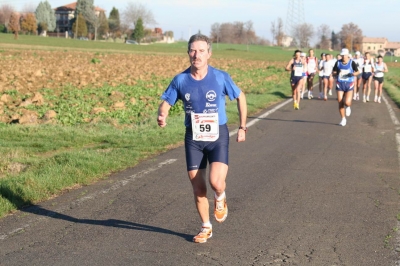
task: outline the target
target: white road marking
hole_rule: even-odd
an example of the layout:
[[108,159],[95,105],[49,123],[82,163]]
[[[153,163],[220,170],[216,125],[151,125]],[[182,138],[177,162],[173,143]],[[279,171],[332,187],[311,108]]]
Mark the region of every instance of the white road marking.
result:
[[[392,121],[395,126],[396,130],[399,130],[399,127],[400,123],[398,119],[395,114],[394,110],[393,109],[386,98],[382,95],[382,98],[387,108]],[[399,170],[400,168],[400,133],[396,133],[396,140],[398,156],[399,164]],[[400,235],[399,230],[396,237],[395,250],[394,252],[400,252]],[[397,221],[397,228],[400,229],[400,221]],[[400,266],[400,260],[397,260],[395,265]]]
[[386,105],[388,110],[393,123],[394,123],[395,126],[399,126],[400,124],[399,120],[397,118],[393,109],[390,105],[386,98],[382,95],[382,98]]
[[33,224],[48,218],[53,217],[58,214],[64,212],[64,211],[80,205],[85,201],[92,200],[96,198],[100,195],[106,194],[112,191],[114,191],[126,185],[135,180],[143,177],[148,174],[157,170],[163,167],[163,166],[171,164],[177,161],[177,159],[169,159],[159,163],[156,167],[151,167],[147,169],[132,175],[124,179],[120,180],[116,182],[110,187],[90,194],[82,198],[76,200],[67,205],[57,209],[53,211],[48,211],[45,216],[35,217],[37,218],[32,219],[25,224],[21,226],[6,233],[0,233],[0,240],[5,240],[10,236],[17,233],[22,231],[26,228],[30,227]]

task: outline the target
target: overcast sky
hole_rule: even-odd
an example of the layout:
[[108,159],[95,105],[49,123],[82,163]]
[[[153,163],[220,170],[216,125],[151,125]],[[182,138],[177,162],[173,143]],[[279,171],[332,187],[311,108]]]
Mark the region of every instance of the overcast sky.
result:
[[[121,14],[124,10],[128,2],[141,3],[153,12],[157,24],[163,31],[172,30],[176,39],[187,39],[190,34],[201,32],[208,35],[212,24],[238,21],[243,22],[252,20],[257,36],[272,40],[270,30],[272,21],[276,21],[280,16],[286,24],[289,0],[203,0],[199,1],[187,0],[150,0],[144,1],[108,0],[94,0],[94,4],[106,10],[107,16],[114,5]],[[322,24],[328,24],[334,32],[339,32],[343,24],[353,22],[361,28],[364,36],[373,37],[385,37],[392,42],[400,42],[400,0],[303,0],[305,22],[313,25],[315,30]],[[25,5],[37,6],[41,0],[0,0],[0,5],[6,3],[12,5],[20,11]],[[47,0],[53,8],[74,2],[73,0]]]

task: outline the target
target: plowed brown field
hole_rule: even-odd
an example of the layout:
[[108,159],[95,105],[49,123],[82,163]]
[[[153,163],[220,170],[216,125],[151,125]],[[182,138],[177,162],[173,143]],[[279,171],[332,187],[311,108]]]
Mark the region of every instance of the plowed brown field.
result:
[[[131,110],[139,115],[143,115],[145,109],[154,109],[155,103],[159,101],[159,96],[168,84],[172,77],[188,67],[188,58],[184,56],[125,54],[94,53],[75,51],[40,51],[3,50],[0,54],[0,122],[7,123],[34,124],[38,123],[59,122],[66,124],[94,121],[94,117],[102,113],[110,113],[128,109],[130,106],[143,105],[141,110]],[[227,71],[232,68],[237,70],[266,69],[271,63],[257,61],[212,59],[211,64]],[[242,89],[246,90],[246,86],[252,86],[255,77],[248,77],[235,80]],[[279,77],[271,73],[273,75],[265,75],[265,81],[271,81]],[[126,120],[134,121],[132,112]],[[121,120],[121,114],[112,116]],[[62,119],[68,114],[70,119]],[[69,105],[68,109],[63,105]]]

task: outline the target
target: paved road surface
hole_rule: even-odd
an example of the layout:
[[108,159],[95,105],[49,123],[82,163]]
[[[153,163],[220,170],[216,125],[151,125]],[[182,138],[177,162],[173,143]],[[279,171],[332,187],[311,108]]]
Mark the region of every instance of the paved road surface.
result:
[[[190,242],[201,226],[194,204],[190,185],[185,172],[184,148],[180,147],[142,163],[136,167],[113,175],[107,180],[69,192],[57,198],[23,210],[0,220],[0,265],[351,265],[395,265],[399,263],[398,234],[392,230],[399,225],[396,217],[400,210],[400,195],[399,162],[396,135],[400,130],[399,125],[394,125],[386,104],[354,102],[353,111],[346,127],[337,126],[340,121],[335,96],[326,102],[315,99],[302,101],[300,111],[294,111],[290,102],[264,118],[253,117],[258,121],[249,130],[246,143],[237,144],[231,137],[229,176],[227,192],[229,211],[228,219],[222,224],[213,223],[214,235],[205,245]],[[399,110],[389,100],[395,115],[399,116]]]

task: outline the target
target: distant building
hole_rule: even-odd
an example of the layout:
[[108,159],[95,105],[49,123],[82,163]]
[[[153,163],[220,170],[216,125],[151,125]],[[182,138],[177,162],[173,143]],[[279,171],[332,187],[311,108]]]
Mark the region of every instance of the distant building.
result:
[[285,35],[282,39],[282,46],[284,47],[288,47],[292,44],[293,38],[289,36]]
[[379,55],[389,55],[400,56],[400,42],[390,42],[385,38],[379,38],[363,37],[362,44],[362,48],[361,48],[363,53],[368,52],[372,54]]
[[[69,4],[55,8],[56,22],[56,31],[61,32],[68,32],[70,33],[72,27],[71,23],[70,23],[73,18],[74,20],[74,15],[77,3],[78,2],[74,2]],[[95,7],[95,12],[98,17],[101,12],[105,12],[105,10],[98,7]]]

